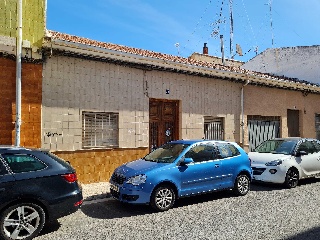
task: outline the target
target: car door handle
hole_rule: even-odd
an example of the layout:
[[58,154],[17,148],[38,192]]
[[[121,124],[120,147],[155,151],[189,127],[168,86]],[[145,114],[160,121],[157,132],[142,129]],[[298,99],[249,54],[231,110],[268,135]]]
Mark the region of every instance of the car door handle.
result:
[[215,168],[219,168],[221,166],[219,164],[215,164]]

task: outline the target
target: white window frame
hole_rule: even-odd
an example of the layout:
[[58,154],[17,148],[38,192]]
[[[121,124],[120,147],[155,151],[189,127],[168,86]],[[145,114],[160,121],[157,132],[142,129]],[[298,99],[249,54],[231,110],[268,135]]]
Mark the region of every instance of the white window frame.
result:
[[115,147],[119,147],[119,114],[112,112],[96,112],[82,111],[82,148],[98,148]]

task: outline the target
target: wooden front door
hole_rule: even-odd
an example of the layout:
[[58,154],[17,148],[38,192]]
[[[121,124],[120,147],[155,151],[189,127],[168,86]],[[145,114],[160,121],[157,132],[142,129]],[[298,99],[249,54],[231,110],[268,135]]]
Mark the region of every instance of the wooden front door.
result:
[[300,137],[299,122],[299,110],[292,110],[288,109],[287,112],[287,119],[288,133],[288,137]]
[[150,141],[149,142],[150,150],[154,149],[169,141],[176,140],[179,138],[179,118],[178,120],[179,112],[179,102],[174,100],[150,99],[149,104],[149,137]]

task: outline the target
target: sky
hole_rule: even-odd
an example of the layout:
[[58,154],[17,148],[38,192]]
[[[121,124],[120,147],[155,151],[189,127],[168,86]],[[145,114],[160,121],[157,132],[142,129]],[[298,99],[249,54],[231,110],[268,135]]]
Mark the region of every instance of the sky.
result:
[[[203,45],[207,43],[210,55],[222,57],[220,35],[223,35],[224,57],[233,58],[240,61],[247,61],[269,48],[320,45],[320,0],[194,0],[66,0],[47,0],[47,14],[46,29],[52,30],[95,40],[164,53],[188,58],[194,52],[202,53]],[[236,45],[240,45],[243,56],[239,55],[236,51]],[[230,23],[232,13],[233,24]]]

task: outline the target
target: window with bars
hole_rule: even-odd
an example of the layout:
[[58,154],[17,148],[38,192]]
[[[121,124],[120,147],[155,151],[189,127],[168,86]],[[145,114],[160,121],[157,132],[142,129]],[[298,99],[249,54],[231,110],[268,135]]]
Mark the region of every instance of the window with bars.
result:
[[102,112],[82,112],[82,143],[84,148],[93,148],[114,147],[118,147],[119,133],[118,120],[119,116],[118,113]]
[[224,133],[223,122],[223,118],[216,118],[209,116],[204,116],[204,135],[205,139],[214,140],[224,140]]

